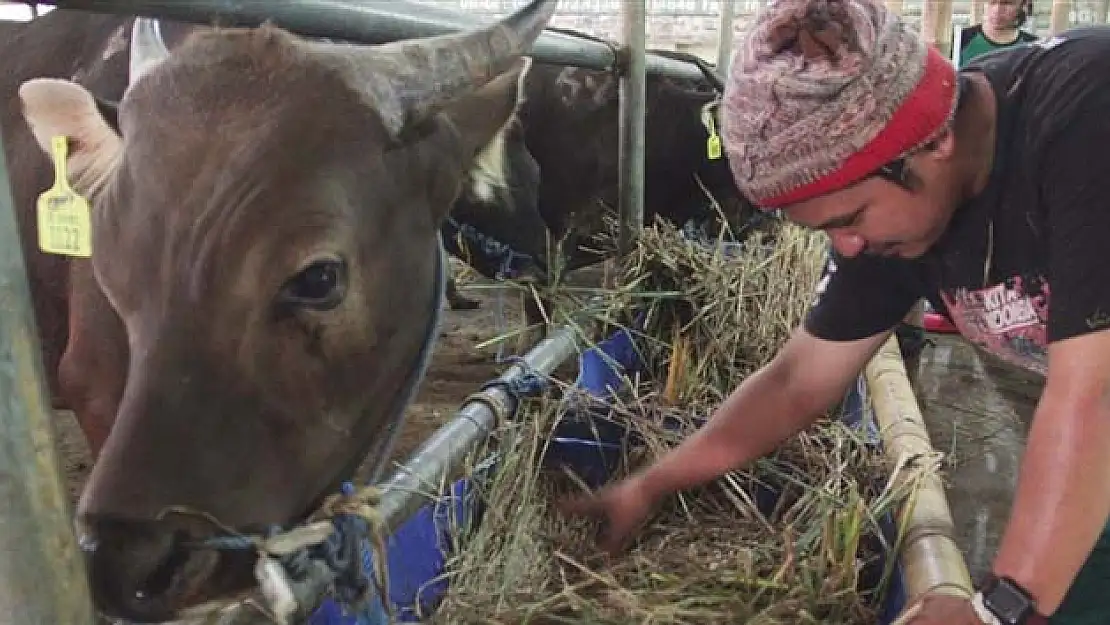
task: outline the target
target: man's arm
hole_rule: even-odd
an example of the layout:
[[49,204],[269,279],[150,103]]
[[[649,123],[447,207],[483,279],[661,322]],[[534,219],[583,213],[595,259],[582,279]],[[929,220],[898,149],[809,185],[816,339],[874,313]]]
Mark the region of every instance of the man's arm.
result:
[[773,360],[745,380],[722,404],[707,423],[679,446],[641,473],[639,480],[650,499],[656,500],[670,493],[696,486],[739,468],[774,450],[783,441],[809,426],[825,411],[842,397],[868,361],[890,334],[888,330],[866,338],[848,341],[828,341],[816,337],[800,326],[788,340]]
[[748,378],[730,394],[707,423],[682,444],[638,475],[639,483],[652,500],[703,483],[742,466],[770,452],[789,437],[806,428],[842,396],[866,364],[921,295],[914,288],[910,265],[903,261],[880,258],[844,259],[832,251],[815,290],[816,298],[806,318],[769,363]]
[[1046,231],[1050,251],[1049,269],[1048,369],[1044,391],[1036,409],[1021,468],[1011,516],[994,565],[995,574],[1010,576],[1033,595],[1040,613],[1052,614],[1061,602],[1110,515],[1110,283],[1106,278],[1106,243],[1110,235],[1110,181],[1102,155],[1110,139],[1110,118],[1103,113],[1110,105],[1110,86],[1097,79],[1110,70],[1108,60],[1075,54],[1064,44],[1054,52],[1067,58],[1059,64],[1039,70],[1065,77],[1033,95],[1029,107],[1044,114],[1043,127],[1032,130],[1037,145],[1042,145],[1039,188],[1045,203]]
[[1048,347],[1049,367],[1045,389],[1035,413],[1022,464],[1010,522],[1004,534],[993,570],[997,575],[1010,577],[1034,596],[1038,612],[1049,616],[1056,610],[1110,517],[1110,329],[1055,342]]

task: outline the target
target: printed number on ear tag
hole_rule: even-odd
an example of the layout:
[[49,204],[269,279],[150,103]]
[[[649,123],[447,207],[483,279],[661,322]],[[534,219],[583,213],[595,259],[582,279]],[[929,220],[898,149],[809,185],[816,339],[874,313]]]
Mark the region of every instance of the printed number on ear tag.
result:
[[45,253],[87,258],[91,256],[91,227],[90,208],[87,200],[69,186],[66,165],[68,144],[65,136],[54,136],[51,141],[55,172],[55,181],[52,187],[39,196],[37,204],[37,221],[40,249]]

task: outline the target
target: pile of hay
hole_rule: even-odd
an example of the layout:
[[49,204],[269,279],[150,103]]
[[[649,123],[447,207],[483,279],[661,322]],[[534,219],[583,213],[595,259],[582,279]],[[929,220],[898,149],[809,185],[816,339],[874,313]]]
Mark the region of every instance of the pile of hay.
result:
[[[610,560],[595,549],[596,522],[562,517],[553,507],[557,498],[586,488],[570,474],[539,468],[557,423],[566,417],[572,388],[525,404],[520,421],[504,426],[484,453],[497,452],[498,470],[480,486],[485,505],[478,528],[460,532],[448,566],[449,590],[430,623],[874,623],[894,557],[882,557],[897,547],[882,535],[878,521],[902,502],[912,488],[912,481],[891,481],[881,454],[864,441],[861,434],[833,420],[824,420],[746,470],[732,473],[711,485],[671,497],[655,515],[626,556]],[[753,240],[733,258],[684,239],[677,230],[663,225],[645,230],[636,251],[625,259],[616,288],[606,294],[602,327],[610,327],[630,305],[645,313],[641,345],[649,371],[611,406],[608,417],[635,432],[646,444],[627,453],[617,476],[623,476],[675,446],[696,427],[689,417],[707,415],[744,377],[769,360],[801,318],[820,273],[825,247],[824,236],[784,224],[765,245]],[[759,493],[769,487],[783,495],[760,505]]]

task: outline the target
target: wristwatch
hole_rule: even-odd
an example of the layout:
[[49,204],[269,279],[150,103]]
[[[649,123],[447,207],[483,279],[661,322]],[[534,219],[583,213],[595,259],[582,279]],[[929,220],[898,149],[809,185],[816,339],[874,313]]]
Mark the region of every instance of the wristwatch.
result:
[[1001,577],[988,573],[982,582],[979,590],[971,601],[985,623],[1003,625],[1048,625],[1048,618],[1035,611],[1034,601],[1030,594],[1013,580],[1007,577]]

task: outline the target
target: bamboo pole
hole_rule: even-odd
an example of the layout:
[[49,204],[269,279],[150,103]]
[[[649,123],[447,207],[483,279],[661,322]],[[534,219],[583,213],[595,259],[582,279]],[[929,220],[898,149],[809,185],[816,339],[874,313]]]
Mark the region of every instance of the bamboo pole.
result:
[[735,16],[735,0],[724,0],[721,4],[719,19],[719,28],[717,62],[717,72],[723,76],[727,76],[733,47]]
[[942,54],[947,57],[951,55],[953,0],[925,0],[922,15],[922,26],[921,31],[926,43],[937,47]]
[[984,15],[985,4],[983,0],[971,0],[970,7],[970,25],[978,24],[983,21]]
[[1070,13],[1074,4],[1069,0],[1053,0],[1051,11],[1049,32],[1053,35],[1057,34],[1070,27]]
[[[908,517],[900,558],[905,583],[906,605],[910,606],[925,594],[943,594],[970,597],[974,590],[966,564],[953,536],[954,527],[940,475],[933,473],[926,476]],[[864,369],[868,390],[887,456],[896,461],[908,456],[928,458],[935,454],[915,397],[908,382],[896,338],[891,336]]]

